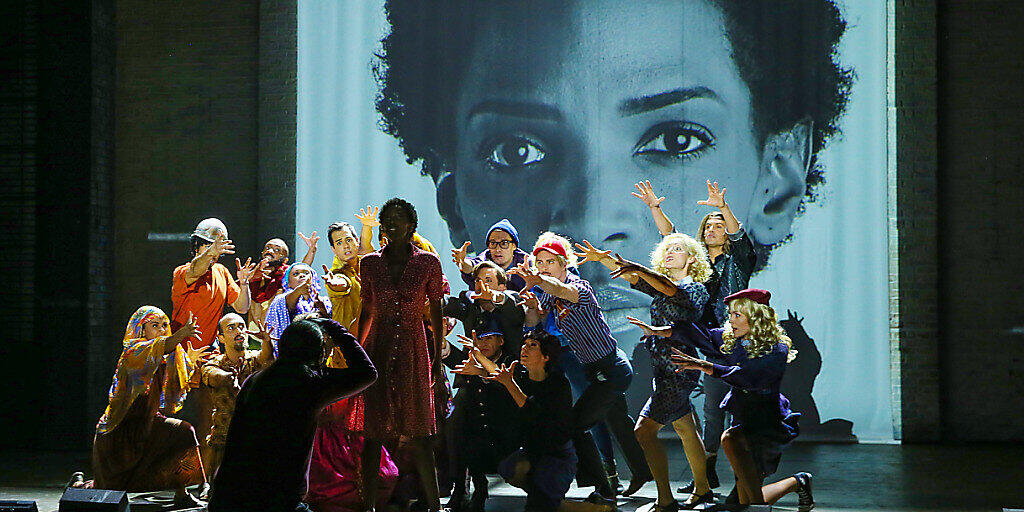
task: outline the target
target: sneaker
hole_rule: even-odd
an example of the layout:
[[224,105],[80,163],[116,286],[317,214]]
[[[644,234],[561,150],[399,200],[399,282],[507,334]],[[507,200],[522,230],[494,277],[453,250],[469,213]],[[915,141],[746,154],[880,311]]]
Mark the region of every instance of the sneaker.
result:
[[812,481],[813,475],[806,472],[800,472],[792,476],[797,480],[798,485],[796,491],[798,498],[798,512],[810,512],[815,506],[812,493]]

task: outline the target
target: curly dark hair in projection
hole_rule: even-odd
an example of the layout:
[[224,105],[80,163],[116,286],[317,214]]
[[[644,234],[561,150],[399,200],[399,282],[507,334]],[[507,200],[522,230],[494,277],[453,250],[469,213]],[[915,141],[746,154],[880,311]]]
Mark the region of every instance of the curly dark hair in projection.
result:
[[[846,107],[854,72],[838,63],[837,45],[847,26],[833,0],[709,0],[723,12],[735,62],[752,95],[755,130],[762,148],[766,137],[808,119],[813,122],[813,154],[817,154],[838,130],[837,120]],[[410,163],[421,162],[423,174],[436,180],[446,171],[452,170],[455,151],[455,100],[478,25],[476,19],[489,3],[476,0],[443,0],[428,2],[409,0],[386,0],[385,8],[392,31],[382,40],[383,50],[374,68],[381,89],[376,104],[383,130],[397,139]],[[813,161],[807,180],[807,198],[813,199],[813,187],[823,181],[822,169]],[[813,31],[801,30],[802,27],[816,27]]]
[[415,208],[411,203],[401,198],[395,197],[390,199],[381,207],[378,218],[383,219],[387,211],[396,208],[400,210],[410,224],[413,231],[415,231],[418,226],[418,216]]

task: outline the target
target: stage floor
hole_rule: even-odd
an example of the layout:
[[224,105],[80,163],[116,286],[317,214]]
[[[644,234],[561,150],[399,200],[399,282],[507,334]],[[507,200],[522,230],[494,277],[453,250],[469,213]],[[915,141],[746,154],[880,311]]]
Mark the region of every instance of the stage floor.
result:
[[[912,511],[937,510],[998,511],[1004,508],[1024,508],[1024,445],[923,446],[877,445],[844,445],[795,443],[784,453],[780,470],[772,479],[780,478],[798,471],[811,471],[814,475],[814,493],[818,510],[879,510]],[[74,470],[87,469],[88,453],[26,452],[0,452],[0,499],[21,499],[36,500],[41,512],[55,511],[65,482]],[[522,492],[492,478],[487,511],[522,511],[524,500]],[[655,495],[654,483],[649,483],[634,497],[620,499],[620,510],[631,511],[653,499]],[[669,446],[672,477],[681,477],[683,473],[682,451],[677,443]],[[717,491],[726,494],[732,486],[732,475],[723,458],[718,467],[723,484]],[[779,510],[796,510],[796,496],[791,494],[774,507]],[[581,497],[587,493],[574,488],[569,495]]]

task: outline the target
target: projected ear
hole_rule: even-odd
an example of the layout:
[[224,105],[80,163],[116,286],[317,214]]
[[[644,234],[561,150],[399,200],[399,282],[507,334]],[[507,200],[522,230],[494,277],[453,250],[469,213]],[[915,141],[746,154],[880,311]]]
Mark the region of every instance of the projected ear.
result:
[[810,167],[813,130],[811,120],[799,122],[790,130],[773,134],[766,139],[756,187],[748,220],[748,230],[755,240],[764,245],[776,244],[790,234],[793,221],[806,191],[806,179]]
[[463,242],[470,240],[460,208],[455,183],[456,179],[454,173],[444,173],[436,183],[436,200],[439,213],[448,225],[451,243],[456,247],[461,246]]

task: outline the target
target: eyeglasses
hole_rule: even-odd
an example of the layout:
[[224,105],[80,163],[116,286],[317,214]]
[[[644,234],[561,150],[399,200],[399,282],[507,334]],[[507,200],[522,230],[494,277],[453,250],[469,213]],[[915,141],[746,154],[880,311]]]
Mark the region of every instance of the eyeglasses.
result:
[[499,247],[503,249],[507,248],[515,242],[511,240],[506,240],[496,241],[488,240],[487,243],[488,248],[495,248]]

